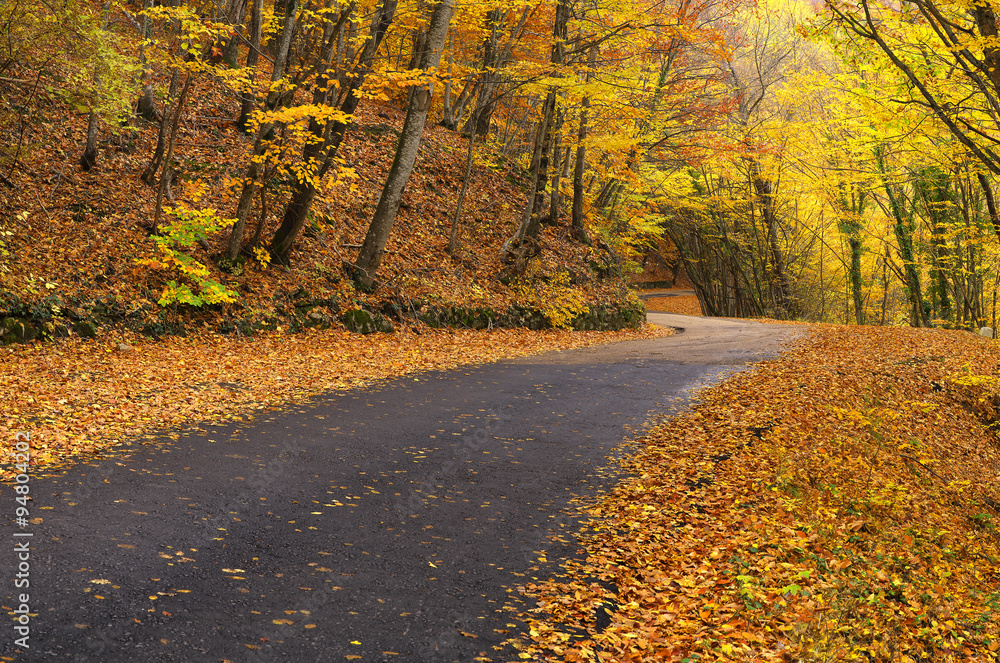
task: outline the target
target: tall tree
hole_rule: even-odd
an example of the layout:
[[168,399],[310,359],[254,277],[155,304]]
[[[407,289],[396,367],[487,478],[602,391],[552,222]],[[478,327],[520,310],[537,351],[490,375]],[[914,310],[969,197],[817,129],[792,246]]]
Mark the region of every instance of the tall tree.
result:
[[[355,282],[368,289],[373,286],[389,235],[396,218],[402,198],[402,193],[413,169],[427,116],[431,106],[433,82],[429,79],[410,90],[407,112],[394,160],[384,186],[374,215],[355,264]],[[427,32],[427,42],[417,66],[427,74],[432,73],[439,65],[452,15],[454,0],[438,0],[431,17]]]
[[[262,169],[263,157],[273,133],[274,122],[264,121],[258,128],[253,150],[254,157],[250,161],[236,209],[235,222],[230,233],[224,258],[229,261],[235,260],[240,254],[245,226],[254,197],[260,184],[258,180]],[[278,84],[284,77],[293,38],[296,28],[297,15],[299,7],[299,0],[290,0],[285,17],[270,80],[272,84],[264,103],[265,109],[272,110],[277,103],[280,96],[280,88]]]
[[[302,163],[312,166],[313,170],[296,182],[279,226],[271,242],[271,253],[281,262],[287,262],[290,251],[305,222],[323,178],[330,171],[339,148],[350,126],[349,117],[356,111],[361,99],[359,92],[371,70],[375,56],[394,17],[397,5],[397,0],[383,0],[372,21],[370,34],[347,77],[349,83],[344,93],[338,118],[321,122],[317,117],[310,117],[309,126],[313,138],[303,149]],[[352,3],[341,10],[341,16],[327,41],[327,52],[323,59],[327,64],[320,70],[313,99],[314,106],[320,107],[328,103],[328,97],[334,89],[332,74],[326,70],[333,55],[337,38],[356,6]]]
[[[534,152],[532,160],[533,180],[522,221],[514,236],[506,241],[502,250],[505,261],[512,264],[517,272],[523,272],[529,259],[541,251],[536,238],[545,212],[546,191],[549,175],[549,160],[556,116],[557,92],[555,85],[550,85],[542,106],[541,115],[535,135]],[[560,69],[565,62],[569,20],[572,8],[572,0],[558,0],[556,6],[550,62],[552,66],[551,76],[561,76]]]

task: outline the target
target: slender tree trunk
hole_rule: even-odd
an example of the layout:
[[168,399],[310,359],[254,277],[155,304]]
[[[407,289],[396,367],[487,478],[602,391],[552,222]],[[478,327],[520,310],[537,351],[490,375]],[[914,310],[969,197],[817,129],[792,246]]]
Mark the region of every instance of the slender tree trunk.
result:
[[239,29],[242,27],[244,21],[246,9],[246,0],[230,0],[227,7],[226,16],[233,33],[227,39],[223,48],[223,60],[230,68],[234,69],[238,68],[238,48],[240,41]]
[[904,211],[901,202],[893,184],[888,179],[884,163],[884,156],[880,148],[877,152],[877,163],[882,180],[883,188],[886,193],[889,203],[890,212],[894,222],[893,230],[898,243],[900,256],[903,266],[910,305],[911,323],[913,327],[929,326],[923,303],[919,272],[915,259],[912,235],[912,208],[908,216]]
[[489,32],[483,42],[482,51],[482,67],[483,73],[480,81],[475,109],[463,127],[463,133],[475,132],[480,136],[485,136],[488,131],[492,116],[493,90],[499,78],[496,72],[497,45],[499,26],[504,14],[496,8],[487,14],[486,21]]
[[152,226],[153,233],[158,233],[163,199],[166,188],[169,184],[172,175],[170,164],[172,158],[182,110],[192,83],[192,74],[188,73],[183,88],[175,108],[164,163],[163,173],[158,185],[154,216]]
[[454,65],[454,34],[449,34],[448,65],[447,77],[445,81],[443,96],[443,116],[441,125],[453,131],[456,124],[454,117],[452,102],[452,81]]
[[850,267],[850,276],[852,296],[855,312],[855,321],[857,325],[865,325],[864,309],[862,293],[863,286],[862,282],[861,263],[861,249],[862,245],[860,239],[856,236],[849,236],[848,241],[850,249],[851,264]]
[[[360,250],[356,265],[355,280],[363,287],[368,288],[372,286],[384,252],[385,245],[399,209],[403,191],[411,173],[416,159],[426,118],[431,105],[432,87],[428,86],[411,90],[406,118],[395,156],[372,221]],[[428,30],[427,46],[420,61],[421,69],[437,69],[452,15],[454,0],[440,0],[433,12]]]
[[[487,22],[490,32],[484,41],[482,66],[483,74],[474,86],[478,88],[476,106],[473,114],[463,127],[463,134],[475,130],[480,137],[486,137],[492,124],[492,117],[497,103],[495,92],[501,81],[499,70],[509,62],[514,43],[520,38],[532,10],[529,6],[524,11],[509,40],[501,50],[498,45],[499,31],[503,21],[504,14],[497,9],[487,13]],[[460,116],[468,97],[458,103],[456,117]],[[470,87],[466,86],[463,95]],[[473,125],[472,117],[476,118]]]
[[[530,214],[526,214],[515,236],[506,241],[501,250],[505,262],[512,264],[515,271],[520,273],[526,268],[528,260],[540,251],[536,238],[540,227],[542,211],[545,203],[546,187],[548,180],[548,164],[557,100],[556,89],[552,86],[546,96],[542,109],[542,115],[535,141],[535,154],[532,161],[535,166],[534,182],[529,200]],[[553,27],[553,42],[550,60],[556,70],[565,62],[565,44],[568,34],[568,23],[573,0],[558,0]]]
[[474,158],[475,131],[469,134],[467,156],[464,176],[456,205],[456,209],[453,217],[447,251],[451,255],[456,255],[460,246],[458,239],[458,231],[465,198],[471,175]]
[[[246,68],[249,73],[250,85],[254,83],[255,72],[259,59],[262,35],[262,20],[263,0],[253,0],[249,29],[249,36],[250,44],[246,60]],[[241,107],[237,125],[240,130],[245,133],[249,131],[249,117],[255,103],[255,95],[251,88],[241,94]]]
[[[94,109],[101,82],[100,74],[94,74],[94,91],[91,98],[91,106],[88,117],[88,125],[85,148],[80,160],[81,169],[88,172],[96,165],[98,157],[97,140],[100,116]],[[102,10],[102,20],[101,31],[106,30],[110,11],[110,1],[106,1]]]
[[152,185],[161,164],[166,145],[167,136],[169,129],[169,123],[168,118],[170,117],[176,97],[177,87],[179,80],[179,73],[175,70],[172,74],[169,86],[168,93],[167,109],[164,113],[160,123],[156,146],[152,157],[141,178],[148,184]]
[[541,223],[541,214],[544,207],[548,177],[549,150],[551,141],[552,125],[556,102],[556,92],[552,89],[547,96],[543,106],[543,118],[539,125],[536,137],[536,150],[537,158],[535,162],[533,192],[529,199],[528,204],[529,211],[518,233],[518,246],[527,240],[532,241],[537,237]]
[[[284,77],[293,38],[295,33],[297,16],[301,0],[289,0],[288,5],[272,73],[271,82],[276,83]],[[268,110],[273,109],[282,92],[274,85],[268,96],[265,105]]]
[[998,213],[993,191],[987,174],[979,173],[977,177],[984,194],[991,223],[999,242],[1000,240],[1000,216]]
[[[590,245],[591,241],[587,232],[583,216],[584,192],[584,186],[583,179],[586,166],[586,147],[585,143],[588,132],[588,119],[591,102],[589,96],[583,98],[581,105],[573,179],[572,231],[577,240],[586,245]],[[590,73],[596,63],[597,47],[593,46],[589,49],[588,58],[588,69],[585,80],[589,83]]]
[[[80,160],[80,166],[85,171],[89,171],[96,165],[98,157],[97,143],[97,139],[99,127],[99,115],[94,110],[90,110],[88,117],[88,125],[85,149]],[[95,83],[99,83],[99,77],[95,75]]]
[[562,109],[559,109],[553,130],[551,166],[552,170],[552,184],[550,194],[550,202],[547,220],[551,225],[558,225],[561,202],[561,184],[563,165],[561,161],[562,153],[562,127],[564,119]]
[[[227,261],[236,260],[241,251],[246,222],[258,184],[257,180],[262,170],[257,160],[265,152],[268,136],[272,133],[273,123],[265,121],[258,129],[254,147],[254,156],[251,160],[237,206],[235,222],[230,233],[224,257]],[[272,84],[282,80],[295,29],[299,0],[289,0],[281,37],[271,77],[272,89],[269,93],[265,105],[268,110],[272,109],[280,93],[277,86]]]
[[778,309],[777,314],[783,318],[796,316],[796,308],[792,300],[785,262],[778,238],[778,219],[774,207],[774,196],[771,182],[763,177],[760,168],[759,162],[752,160],[750,165],[751,169],[751,182],[759,202],[765,226],[769,256],[773,273],[772,293]]

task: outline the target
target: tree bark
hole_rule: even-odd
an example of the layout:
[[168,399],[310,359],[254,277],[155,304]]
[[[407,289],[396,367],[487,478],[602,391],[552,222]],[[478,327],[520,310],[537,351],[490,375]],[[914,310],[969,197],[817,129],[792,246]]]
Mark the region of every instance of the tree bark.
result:
[[449,37],[448,68],[447,77],[444,84],[442,118],[441,125],[451,130],[454,130],[456,123],[454,118],[452,102],[452,80],[454,65],[454,36],[452,33]]
[[762,175],[759,162],[751,158],[750,168],[751,172],[751,183],[758,200],[765,225],[769,256],[773,275],[771,286],[772,295],[777,309],[776,313],[780,318],[795,317],[797,309],[791,297],[791,290],[789,282],[783,253],[778,240],[778,228],[779,222],[775,211],[774,196],[771,182]]
[[549,212],[547,218],[549,224],[558,225],[561,202],[561,183],[563,167],[562,158],[562,127],[564,120],[564,112],[560,109],[557,114],[553,131],[551,165],[553,174],[551,187]]
[[471,178],[471,174],[474,158],[475,131],[469,134],[467,156],[464,176],[457,201],[456,208],[452,221],[451,229],[447,251],[451,255],[456,255],[460,245],[458,239],[458,231],[465,198],[468,186]]
[[[543,104],[542,115],[535,141],[535,155],[533,159],[535,170],[533,189],[529,199],[530,213],[525,215],[515,236],[506,241],[501,250],[504,261],[513,265],[515,271],[519,273],[526,268],[528,259],[538,254],[540,250],[536,239],[542,219],[541,217],[545,202],[549,157],[557,99],[556,90],[553,86],[549,91]],[[568,34],[568,24],[572,6],[572,0],[557,0],[553,29],[553,41],[550,59],[554,70],[565,62],[565,44]]]
[[919,272],[915,260],[912,235],[912,209],[908,216],[904,211],[901,202],[893,184],[888,179],[885,167],[883,150],[879,148],[876,153],[877,166],[882,179],[882,184],[889,202],[889,210],[894,222],[893,230],[896,237],[905,276],[905,284],[907,288],[911,311],[911,323],[913,327],[929,326],[923,303]]
[[241,28],[245,18],[246,4],[246,0],[229,0],[226,13],[227,19],[233,31],[226,41],[223,47],[223,54],[222,59],[230,68],[234,69],[238,68],[238,48],[240,41],[239,29]]
[[[584,192],[583,178],[586,166],[586,148],[585,143],[588,132],[588,119],[591,102],[589,95],[582,100],[577,139],[578,139],[574,168],[573,179],[572,231],[577,240],[586,245],[590,245],[591,241],[586,230],[583,214]],[[588,69],[585,79],[587,83],[590,79],[590,73],[596,61],[597,53],[597,45],[589,48],[588,59]]]
[[[271,248],[272,253],[281,263],[287,263],[289,253],[306,219],[317,192],[317,184],[328,171],[349,127],[347,123],[337,121],[322,129],[314,120],[309,125],[318,142],[306,146],[303,152],[303,161],[316,159],[322,162],[313,180],[297,183],[284,213],[281,224],[272,239]],[[398,0],[384,0],[377,15],[373,20],[370,34],[360,54],[341,106],[341,111],[349,115],[354,113],[360,102],[359,91],[371,69],[377,51],[395,15]],[[342,18],[345,23],[353,9],[353,4],[344,10]],[[314,101],[325,103],[325,92],[318,91]],[[335,42],[331,41],[332,51],[336,55]],[[328,86],[319,84],[320,89]]]
[[[89,171],[96,165],[98,156],[97,145],[97,140],[99,125],[99,116],[94,110],[90,110],[88,117],[88,125],[85,149],[80,160],[80,165],[83,171]],[[95,82],[99,79],[95,76]]]
[[[250,84],[253,84],[260,53],[262,34],[262,22],[263,0],[254,0],[250,18],[249,33],[250,44],[246,60],[246,67],[250,77]],[[255,95],[252,90],[247,90],[241,96],[241,107],[237,125],[240,131],[246,134],[249,130],[249,117],[255,103]]]
[[[96,165],[98,157],[97,140],[100,116],[93,108],[95,104],[101,82],[100,74],[94,74],[94,88],[91,99],[91,107],[88,116],[88,125],[85,148],[80,160],[81,169],[88,172]],[[101,29],[106,31],[110,9],[110,0],[104,3],[102,13],[103,15]]]
[[999,242],[1000,240],[1000,216],[998,213],[994,195],[988,176],[983,173],[978,173],[977,178],[984,193],[991,223]]
[[[406,118],[394,160],[381,195],[376,211],[361,248],[355,267],[355,279],[363,288],[371,288],[380,265],[385,245],[399,209],[403,190],[413,169],[432,97],[432,84],[411,90]],[[437,68],[451,19],[454,0],[440,0],[432,15],[427,35],[427,45],[420,62],[420,68],[426,70]]]
[[179,78],[179,73],[175,70],[171,76],[168,92],[167,109],[160,122],[156,146],[150,162],[141,177],[146,183],[152,185],[161,164],[166,145],[167,135],[169,128],[168,119],[170,116],[175,100]]

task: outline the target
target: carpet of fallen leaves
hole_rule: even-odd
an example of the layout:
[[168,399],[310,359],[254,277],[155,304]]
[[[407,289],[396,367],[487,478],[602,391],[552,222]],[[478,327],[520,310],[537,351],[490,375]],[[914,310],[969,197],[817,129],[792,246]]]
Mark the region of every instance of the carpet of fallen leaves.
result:
[[644,301],[648,311],[680,314],[696,316],[703,316],[700,304],[696,296],[686,295],[688,296],[655,297],[651,297]]
[[577,539],[587,556],[564,564],[564,575],[521,588],[535,606],[526,616],[531,632],[517,643],[522,661],[996,661],[1000,650],[1000,544],[996,531],[1000,512],[1000,445],[992,426],[1000,420],[1000,354],[995,343],[961,331],[819,326],[781,359],[765,362],[702,393],[695,407],[635,443],[622,468],[632,477],[584,508],[589,519]]
[[[295,334],[271,333],[248,339],[205,333],[184,338],[173,337],[157,342],[123,331],[93,340],[69,339],[0,348],[0,439],[12,440],[19,431],[31,434],[31,471],[36,474],[88,458],[121,444],[134,444],[163,433],[167,429],[214,421],[254,419],[255,414],[294,401],[299,402],[326,390],[360,387],[376,380],[606,342],[669,335],[671,330],[646,324],[642,329],[613,332],[529,331],[524,329],[483,331],[407,327],[393,334],[356,335],[338,329]],[[0,448],[0,479],[9,480],[15,473],[12,443]]]

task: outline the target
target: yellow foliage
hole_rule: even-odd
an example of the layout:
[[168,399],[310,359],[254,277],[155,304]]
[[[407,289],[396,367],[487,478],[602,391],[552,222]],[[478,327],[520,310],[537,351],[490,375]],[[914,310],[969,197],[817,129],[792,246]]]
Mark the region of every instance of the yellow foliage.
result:
[[572,286],[568,272],[561,271],[545,280],[537,278],[520,282],[511,288],[515,301],[538,310],[544,314],[554,328],[570,328],[574,319],[580,315],[589,312],[585,294],[578,289]]

